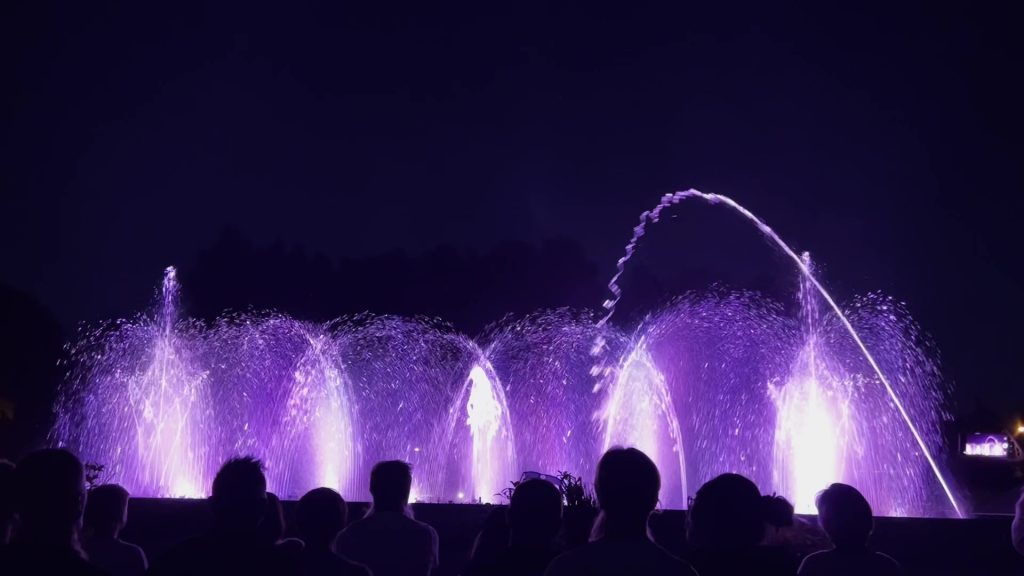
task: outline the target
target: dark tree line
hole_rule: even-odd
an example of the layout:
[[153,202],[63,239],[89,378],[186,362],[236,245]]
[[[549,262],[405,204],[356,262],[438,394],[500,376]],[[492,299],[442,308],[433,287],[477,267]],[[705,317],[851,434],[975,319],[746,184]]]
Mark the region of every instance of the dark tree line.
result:
[[37,445],[44,439],[52,420],[52,407],[63,370],[58,364],[65,336],[53,314],[29,294],[0,283],[0,381],[0,458],[16,456],[27,447]]
[[563,238],[550,238],[537,243],[508,242],[483,250],[438,246],[416,254],[397,250],[370,257],[332,259],[324,254],[278,243],[258,245],[234,231],[225,231],[214,245],[200,254],[195,264],[182,271],[183,297],[189,315],[210,319],[225,310],[275,309],[303,319],[322,320],[365,311],[381,314],[438,316],[470,334],[509,313],[520,314],[539,309],[565,306],[598,307],[605,296],[604,281],[597,267],[576,242]]

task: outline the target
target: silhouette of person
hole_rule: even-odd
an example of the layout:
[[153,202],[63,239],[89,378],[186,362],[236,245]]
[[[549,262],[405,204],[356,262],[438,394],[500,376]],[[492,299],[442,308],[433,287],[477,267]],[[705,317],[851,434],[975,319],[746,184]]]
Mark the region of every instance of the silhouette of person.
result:
[[0,552],[0,565],[5,576],[35,575],[40,574],[85,575],[104,574],[102,570],[87,561],[79,548],[78,535],[85,499],[84,469],[78,458],[68,451],[60,449],[45,449],[31,453],[18,463],[14,477],[14,501],[19,520],[18,530],[12,542]]
[[293,574],[298,570],[294,559],[282,553],[269,542],[261,526],[268,509],[266,490],[266,481],[260,461],[250,457],[228,459],[215,477],[209,502],[213,517],[213,527],[209,534],[187,540],[172,549],[154,563],[150,573],[177,576],[235,574]]
[[764,523],[764,534],[762,544],[769,546],[781,546],[786,544],[786,531],[794,526],[794,507],[785,497],[774,495],[765,495],[761,497],[762,516]]
[[794,506],[782,496],[773,494],[762,496],[761,503],[765,532],[761,543],[763,547],[777,549],[780,553],[788,555],[791,561],[795,565],[800,557],[804,555],[808,550],[820,550],[828,545],[827,537],[815,522],[810,522],[794,515]]
[[123,541],[118,536],[127,522],[127,509],[129,494],[127,490],[117,484],[105,484],[92,489],[87,496],[84,518],[85,535],[83,547],[90,561],[113,576],[136,576],[144,573],[147,568],[147,560],[142,548]]
[[550,482],[542,479],[532,479],[519,484],[514,490],[507,513],[508,540],[505,546],[490,553],[482,550],[471,559],[463,576],[540,576],[559,551],[555,540],[561,527],[562,505],[561,491]]
[[9,543],[14,531],[16,515],[14,506],[15,478],[15,468],[14,464],[6,460],[0,459],[0,549]]
[[352,523],[341,532],[336,541],[336,551],[350,560],[366,565],[375,576],[411,576],[428,575],[438,566],[438,535],[432,527],[413,518],[408,506],[412,478],[410,465],[402,461],[384,461],[376,464],[371,471],[370,488],[373,499],[372,507],[365,517]]
[[266,492],[266,510],[261,520],[257,529],[258,536],[263,543],[270,546],[273,546],[279,543],[284,533],[285,526],[283,508],[278,497],[271,492]]
[[547,576],[604,575],[694,575],[694,571],[687,563],[670,554],[651,540],[648,531],[648,518],[657,505],[660,488],[660,474],[654,462],[642,452],[634,448],[612,448],[604,454],[599,462],[595,482],[595,490],[600,510],[596,529],[590,543],[556,557],[545,572]]
[[692,548],[690,559],[697,571],[703,576],[742,574],[759,575],[793,575],[796,571],[796,560],[780,548],[760,546],[765,534],[765,510],[759,490],[753,482],[739,474],[725,473],[707,482],[699,489],[688,512],[687,537]]
[[294,538],[283,538],[286,529],[283,507],[279,498],[273,492],[267,492],[267,510],[258,530],[260,538],[267,544],[278,548],[282,554],[289,555],[297,558],[303,547],[302,541]]
[[902,574],[903,570],[897,562],[889,556],[869,550],[868,541],[874,526],[872,510],[869,503],[857,489],[849,485],[836,483],[830,486],[818,495],[816,503],[820,523],[832,542],[833,549],[814,553],[805,558],[798,572],[799,576],[840,576],[869,574],[873,576],[893,576]]
[[1018,553],[1024,555],[1024,491],[1022,491],[1020,496],[1017,501],[1015,508],[1015,514],[1012,522],[1011,529],[1012,544]]
[[316,488],[306,493],[299,501],[296,513],[299,533],[305,543],[301,557],[301,571],[304,576],[371,576],[368,568],[336,554],[332,549],[335,539],[345,526],[347,521],[347,507],[343,498],[336,492],[328,488]]
[[490,511],[475,539],[470,552],[470,560],[466,567],[467,571],[473,569],[475,565],[492,562],[506,553],[509,543],[508,506],[497,506]]

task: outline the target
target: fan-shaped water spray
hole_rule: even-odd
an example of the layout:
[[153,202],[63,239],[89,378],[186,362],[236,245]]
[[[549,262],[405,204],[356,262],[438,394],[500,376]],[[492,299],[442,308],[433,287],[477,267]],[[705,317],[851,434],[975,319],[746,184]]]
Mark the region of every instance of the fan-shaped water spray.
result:
[[[901,305],[877,293],[852,300],[845,315],[801,259],[749,212],[725,197],[690,191],[665,197],[656,209],[643,215],[613,280],[605,317],[569,310],[544,311],[500,321],[475,341],[440,321],[364,314],[323,323],[301,321],[280,313],[228,313],[209,323],[186,319],[179,310],[177,275],[168,268],[152,313],[99,326],[70,348],[70,371],[59,398],[53,440],[108,468],[107,478],[147,496],[197,496],[205,493],[216,467],[227,457],[248,453],[265,460],[270,489],[290,499],[320,484],[337,488],[349,499],[368,499],[368,471],[379,460],[402,459],[414,465],[414,497],[428,501],[495,502],[501,490],[527,470],[554,474],[564,470],[590,479],[601,451],[612,445],[637,445],[656,461],[663,476],[661,504],[682,508],[691,489],[722,472],[735,471],[794,499],[799,510],[810,510],[815,493],[833,481],[858,485],[880,513],[894,515],[946,515],[960,511],[931,451],[940,447],[945,393],[935,351]],[[798,314],[755,293],[712,289],[682,295],[630,328],[609,323],[621,292],[616,284],[645,229],[666,207],[689,196],[727,204],[751,220],[797,262],[801,277]]]
[[194,325],[179,321],[177,316],[178,286],[175,268],[165,270],[155,315],[103,326],[86,336],[72,351],[81,362],[75,365],[59,402],[69,408],[58,412],[56,431],[57,437],[71,437],[82,431],[90,436],[90,441],[77,447],[86,461],[103,461],[113,454],[118,457],[108,466],[139,491],[189,497],[202,494],[209,469],[204,450],[204,437],[212,423],[207,375],[195,357],[196,331]]
[[657,368],[641,340],[616,371],[615,382],[610,385],[605,405],[599,416],[604,429],[602,450],[617,446],[637,447],[653,459],[662,475],[660,502],[665,507],[680,508],[685,505],[687,492],[685,459],[679,422],[670,392],[663,376]]
[[[640,221],[625,249],[625,254],[617,261],[617,270],[607,286],[613,296],[604,303],[607,312],[599,324],[606,324],[612,317],[622,292],[617,282],[624,272],[626,264],[635,252],[648,224],[657,222],[665,209],[688,198],[700,198],[712,204],[721,203],[729,207],[751,222],[792,260],[804,278],[817,292],[826,303],[856,345],[857,349],[870,366],[879,383],[883,386],[900,417],[916,443],[921,456],[926,460],[942,490],[957,515],[962,516],[959,504],[933,455],[932,450],[919,430],[903,402],[854,327],[827,290],[822,286],[802,258],[767,225],[744,207],[727,196],[690,189],[664,195],[659,203],[651,210],[641,214]],[[595,346],[595,356],[602,357],[605,346],[603,340],[597,339]]]
[[656,371],[664,381],[677,415],[687,474],[686,485],[695,487],[723,472],[740,472],[764,487],[772,486],[770,440],[775,410],[768,394],[768,385],[787,373],[792,329],[781,307],[768,302],[752,293],[734,293],[719,289],[704,293],[686,294],[648,316],[637,330],[650,371]]
[[507,318],[488,329],[480,340],[485,343],[484,352],[506,392],[510,419],[516,434],[516,457],[521,470],[551,473],[566,471],[588,479],[593,477],[595,456],[600,450],[599,424],[593,417],[600,407],[602,397],[591,393],[592,384],[590,351],[594,338],[601,332],[618,351],[624,347],[626,340],[611,327],[597,328],[594,314],[560,309],[533,313],[521,318]]
[[[320,334],[309,339],[306,351],[297,361],[290,381],[283,384],[288,393],[278,433],[272,438],[267,454],[267,464],[272,469],[279,467],[275,478],[278,485],[291,486],[295,483],[309,487],[326,486],[341,490],[349,487],[348,476],[351,472],[357,440],[349,383],[343,367],[332,350],[334,344],[326,335]],[[292,474],[306,472],[311,477],[294,482]]]

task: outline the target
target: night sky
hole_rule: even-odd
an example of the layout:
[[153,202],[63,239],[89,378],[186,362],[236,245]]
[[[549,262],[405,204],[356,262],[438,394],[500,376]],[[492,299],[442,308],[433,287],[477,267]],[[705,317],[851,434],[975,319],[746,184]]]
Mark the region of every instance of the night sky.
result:
[[[937,343],[964,410],[976,400],[1004,414],[1024,411],[1024,388],[1019,379],[1024,314],[1018,216],[1024,187],[1024,117],[1019,3],[879,8],[702,3],[668,12],[629,2],[609,11],[588,3],[459,7],[283,3],[267,9],[241,4],[14,2],[1,9],[3,89],[0,94],[0,283],[31,296],[53,314],[68,339],[78,322],[133,314],[148,303],[163,267],[173,263],[188,272],[227,229],[258,245],[281,243],[336,261],[399,251],[415,255],[442,245],[485,252],[506,242],[566,238],[579,245],[596,270],[595,294],[612,271],[638,215],[666,192],[693,187],[730,195],[756,212],[797,248],[815,254],[828,285],[842,298],[877,289],[902,299]],[[762,290],[775,277],[794,284],[793,270],[754,230],[723,209],[694,204],[680,207],[646,241],[641,264],[675,292],[715,282]],[[596,308],[599,298],[571,304]]]

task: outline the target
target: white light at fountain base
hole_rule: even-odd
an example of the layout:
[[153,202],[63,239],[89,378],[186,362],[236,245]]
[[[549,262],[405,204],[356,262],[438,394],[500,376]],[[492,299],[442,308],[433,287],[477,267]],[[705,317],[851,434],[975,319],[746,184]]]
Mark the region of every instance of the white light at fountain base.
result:
[[469,374],[470,385],[469,398],[466,406],[467,416],[466,422],[470,429],[472,444],[472,470],[475,493],[474,497],[489,502],[496,499],[496,495],[509,479],[504,477],[508,472],[506,464],[509,457],[501,433],[502,424],[505,417],[499,397],[500,392],[482,367],[476,364]]
[[[607,285],[612,296],[602,305],[608,311],[598,323],[599,327],[606,325],[614,314],[622,293],[619,281],[626,269],[626,265],[637,250],[641,239],[645,235],[648,225],[658,222],[664,210],[689,198],[699,198],[711,204],[724,204],[751,222],[788,257],[792,260],[806,281],[821,297],[849,335],[883,387],[889,399],[903,421],[953,509],[955,515],[962,518],[964,514],[951,487],[933,453],[934,448],[918,428],[908,409],[885,373],[847,316],[797,253],[763,221],[749,210],[728,196],[690,189],[664,195],[653,209],[643,212],[630,240],[625,247],[625,253],[617,262],[616,271]],[[596,339],[591,355],[599,357],[605,353],[605,345],[601,339]],[[601,373],[600,366],[594,365],[594,374]],[[600,390],[600,383],[595,386],[595,392]]]
[[792,499],[796,513],[815,513],[815,502],[817,494],[833,483],[843,481],[844,446],[847,439],[843,437],[846,419],[841,406],[837,406],[837,399],[829,395],[818,380],[812,376],[804,376],[788,383],[776,394],[778,406],[776,437],[776,458],[781,461],[776,468],[785,478],[780,479],[784,492]]
[[[638,448],[654,461],[662,475],[662,489],[660,499],[663,505],[680,505],[684,502],[687,492],[684,460],[680,429],[672,399],[663,377],[641,341],[618,370],[614,383],[608,392],[606,403],[598,417],[604,428],[603,452],[615,446]],[[678,472],[678,486],[670,485],[669,479]]]
[[136,428],[136,443],[142,464],[140,472],[144,484],[177,497],[201,497],[202,491],[196,482],[201,465],[193,442],[197,441],[190,414],[202,376],[194,373],[182,363],[169,335],[165,334],[155,342],[152,362],[141,378],[129,382],[129,397],[132,404],[141,408],[139,422]]

